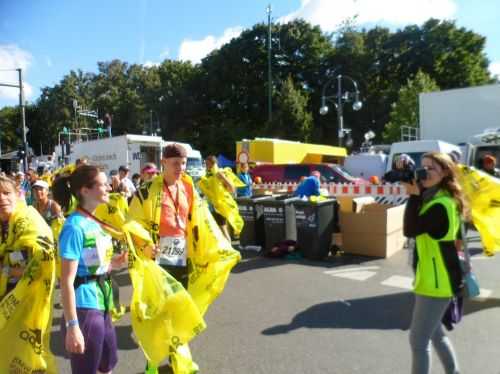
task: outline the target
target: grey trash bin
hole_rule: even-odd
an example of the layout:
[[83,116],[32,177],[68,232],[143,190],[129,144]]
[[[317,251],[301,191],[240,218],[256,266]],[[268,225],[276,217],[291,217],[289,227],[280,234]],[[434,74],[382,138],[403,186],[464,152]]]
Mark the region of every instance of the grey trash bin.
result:
[[265,243],[265,234],[263,210],[263,206],[258,203],[262,201],[273,197],[269,196],[261,196],[252,198],[244,197],[238,197],[236,200],[240,215],[244,221],[244,225],[239,237],[240,247],[252,246],[257,246],[264,247]]
[[313,260],[321,260],[328,256],[332,243],[332,235],[335,229],[336,220],[335,216],[337,211],[336,207],[337,203],[335,199],[330,199],[321,201],[313,202],[304,200],[294,201],[297,232],[297,244],[305,258]]
[[299,199],[288,195],[284,195],[282,196],[276,196],[271,199],[262,200],[257,203],[258,205],[262,205],[263,209],[265,240],[265,251],[269,252],[276,244],[285,240],[297,240],[297,234],[295,218],[295,208],[293,203]]

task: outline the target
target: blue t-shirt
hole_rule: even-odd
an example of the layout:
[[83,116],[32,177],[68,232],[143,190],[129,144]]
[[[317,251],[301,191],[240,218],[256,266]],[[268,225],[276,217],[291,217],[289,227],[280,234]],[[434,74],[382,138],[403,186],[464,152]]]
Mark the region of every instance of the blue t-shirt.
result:
[[[110,234],[105,233],[98,223],[91,219],[84,216],[78,212],[74,212],[66,220],[59,237],[59,250],[61,258],[68,260],[73,260],[78,261],[77,276],[83,277],[86,276],[106,274],[108,271],[113,253],[113,248]],[[105,310],[103,293],[94,280],[87,283],[82,284],[75,290],[76,308],[85,308]],[[106,293],[110,293],[108,282],[106,282]],[[112,298],[110,294],[109,300],[110,308],[112,307]]]
[[320,183],[317,177],[313,176],[309,176],[301,182],[297,188],[294,194],[296,196],[302,197],[307,196],[305,197],[314,196],[319,196],[320,194]]
[[237,188],[237,196],[240,197],[251,197],[252,195],[252,181],[250,176],[249,173],[239,173],[238,175],[239,179],[247,186],[243,187]]

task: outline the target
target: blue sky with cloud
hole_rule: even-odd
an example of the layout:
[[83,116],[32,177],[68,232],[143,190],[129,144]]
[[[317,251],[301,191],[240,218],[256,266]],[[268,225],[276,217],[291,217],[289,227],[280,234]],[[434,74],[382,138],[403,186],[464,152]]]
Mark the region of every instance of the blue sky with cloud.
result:
[[[71,70],[96,71],[98,61],[107,61],[116,58],[132,63],[139,63],[149,66],[160,62],[165,58],[189,60],[197,62],[212,50],[220,46],[256,23],[266,21],[266,7],[270,1],[216,0],[207,1],[139,0],[98,0],[75,1],[53,0],[49,1],[21,0],[12,1],[0,0],[0,69],[21,67],[25,71],[27,100],[34,100],[39,96],[41,87],[55,84]],[[319,24],[324,31],[333,31],[341,21],[357,13],[360,26],[384,25],[396,29],[412,23],[420,24],[430,17],[456,20],[458,25],[468,28],[487,37],[486,53],[491,62],[490,69],[496,74],[500,74],[500,28],[497,23],[500,16],[499,0],[276,0],[272,2],[274,21],[285,21],[300,17],[314,24]],[[17,89],[0,88],[0,107],[17,104]],[[15,73],[0,71],[0,83],[16,82]]]

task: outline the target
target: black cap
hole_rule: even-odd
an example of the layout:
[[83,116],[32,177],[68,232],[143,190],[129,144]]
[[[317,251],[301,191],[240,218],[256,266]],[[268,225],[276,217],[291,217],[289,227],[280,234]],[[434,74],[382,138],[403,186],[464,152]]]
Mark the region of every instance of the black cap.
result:
[[118,170],[120,171],[124,171],[128,172],[130,170],[127,166],[123,165],[121,165]]

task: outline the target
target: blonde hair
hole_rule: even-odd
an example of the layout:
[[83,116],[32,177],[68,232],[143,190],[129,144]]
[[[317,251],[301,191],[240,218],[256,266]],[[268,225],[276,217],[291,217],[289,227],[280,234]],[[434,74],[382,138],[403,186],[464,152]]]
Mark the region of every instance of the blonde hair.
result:
[[470,213],[461,186],[458,181],[458,170],[456,164],[448,154],[437,152],[431,152],[423,155],[423,158],[427,158],[435,162],[442,168],[444,176],[439,186],[451,194],[452,198],[457,202],[460,215],[464,218],[468,218]]
[[13,191],[13,192],[17,192],[18,190],[18,188],[15,181],[10,178],[4,176],[0,176],[0,189],[9,189]]

